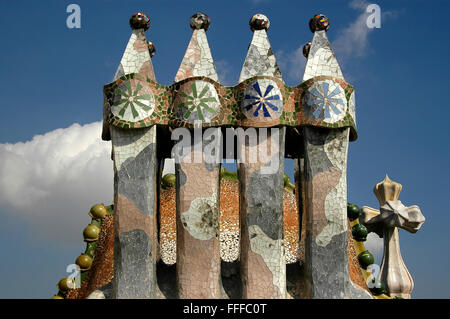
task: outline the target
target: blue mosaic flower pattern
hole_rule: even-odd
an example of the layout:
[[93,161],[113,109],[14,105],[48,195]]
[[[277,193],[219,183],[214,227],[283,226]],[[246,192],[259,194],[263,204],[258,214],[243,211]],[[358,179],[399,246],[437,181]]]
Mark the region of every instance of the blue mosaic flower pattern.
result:
[[309,88],[304,97],[304,102],[306,115],[311,119],[315,121],[322,121],[328,123],[334,123],[339,121],[345,117],[347,109],[347,102],[344,91],[339,84],[330,80],[325,80],[316,82]]
[[242,104],[242,110],[248,119],[255,119],[269,121],[276,119],[282,114],[283,102],[282,95],[278,87],[274,81],[267,79],[261,79],[251,83],[247,86]]

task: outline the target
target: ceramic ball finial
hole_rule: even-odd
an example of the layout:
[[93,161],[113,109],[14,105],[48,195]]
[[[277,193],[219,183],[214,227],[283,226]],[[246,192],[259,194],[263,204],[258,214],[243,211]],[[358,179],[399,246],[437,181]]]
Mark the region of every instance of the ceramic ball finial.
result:
[[210,19],[206,14],[202,13],[195,13],[190,19],[190,27],[194,30],[203,29],[206,31],[207,31],[210,25]]
[[249,23],[250,27],[250,28],[252,31],[259,30],[263,30],[263,29],[267,31],[269,29],[270,25],[270,20],[265,15],[261,14],[255,14],[251,19]]
[[313,33],[317,31],[328,31],[329,27],[329,19],[323,14],[316,14],[310,19],[309,24],[310,29]]
[[148,16],[144,13],[140,12],[138,12],[133,15],[129,20],[130,26],[133,30],[140,29],[144,29],[146,32],[150,26],[150,20]]
[[311,42],[307,42],[303,47],[303,54],[305,58],[308,58],[309,53],[311,46],[312,43]]
[[148,41],[148,46],[150,57],[153,57],[155,55],[156,51],[155,45],[152,43],[154,42]]

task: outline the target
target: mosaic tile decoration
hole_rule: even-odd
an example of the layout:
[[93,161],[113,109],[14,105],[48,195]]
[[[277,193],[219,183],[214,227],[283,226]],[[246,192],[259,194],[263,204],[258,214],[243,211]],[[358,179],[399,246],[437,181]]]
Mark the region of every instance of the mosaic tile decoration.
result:
[[342,119],[346,114],[347,106],[345,102],[346,100],[345,93],[338,83],[328,80],[315,82],[307,91],[304,96],[304,104],[308,118],[318,121],[323,121],[327,123],[335,123]]
[[148,16],[144,13],[142,12],[138,12],[131,17],[129,21],[130,25],[130,26],[133,30],[136,29],[144,29],[144,31],[148,30],[150,26],[150,20]]
[[319,130],[313,127],[304,128],[305,161],[304,168],[305,172],[306,226],[305,251],[308,251],[308,256],[305,260],[306,277],[310,283],[305,285],[307,289],[307,295],[311,298],[371,298],[370,293],[355,285],[350,279],[348,260],[348,243],[346,202],[347,204],[347,164],[349,133],[349,129],[331,130]]
[[315,31],[313,39],[311,45],[309,49],[308,59],[305,67],[305,71],[303,81],[313,78],[320,75],[325,75],[343,79],[344,77],[341,70],[337,60],[334,54],[326,34],[326,31]]
[[[191,150],[185,157],[200,157],[200,163],[191,163],[182,161],[175,165],[176,185],[176,243],[177,247],[176,254],[176,274],[178,295],[180,299],[215,299],[221,297],[221,263],[220,256],[219,227],[220,163],[212,164],[207,163],[205,154],[201,151]],[[218,132],[220,128],[213,129]],[[204,141],[203,146],[208,143]]]
[[[115,297],[154,297],[158,295],[156,263],[159,256],[165,262],[177,264],[174,278],[178,298],[222,298],[222,292],[221,258],[231,261],[239,259],[240,277],[243,298],[287,298],[287,262],[302,260],[306,268],[304,293],[310,298],[345,297],[368,297],[353,286],[348,269],[347,220],[346,216],[347,194],[346,178],[348,142],[357,139],[354,88],[345,81],[326,34],[330,22],[325,15],[316,15],[309,21],[314,37],[302,50],[307,60],[302,83],[292,87],[285,84],[267,34],[270,24],[269,18],[261,14],[253,16],[249,24],[253,34],[237,85],[229,87],[220,84],[205,32],[210,26],[210,18],[202,13],[195,13],[189,21],[192,36],[172,85],[162,85],[156,82],[151,59],[155,52],[155,46],[147,41],[144,33],[151,20],[139,12],[129,20],[133,31],[113,82],[104,86],[104,125],[111,134],[115,174],[114,201],[116,215],[115,224]],[[261,136],[256,146],[267,140],[276,150],[278,166],[275,172],[267,174],[265,168],[273,162],[262,158],[254,163],[241,163],[238,167],[238,227],[236,222],[221,235],[220,165],[210,166],[205,163],[183,163],[175,165],[175,191],[176,215],[171,221],[177,236],[161,239],[161,255],[157,251],[158,226],[157,217],[158,194],[159,162],[156,143],[159,126],[192,128],[200,126],[213,127],[218,133],[221,127],[280,127],[272,133],[278,137]],[[284,153],[287,134],[286,126],[300,128],[304,145],[295,145],[304,155],[303,165],[299,159],[297,166],[302,168],[298,183],[304,190],[301,197],[303,241],[298,228],[291,229],[292,245],[286,245],[284,203]],[[254,144],[245,144],[247,154],[258,154]],[[299,226],[300,220],[293,218],[292,225]],[[135,285],[140,291],[133,292]]]
[[146,84],[138,79],[130,79],[123,82],[117,86],[115,93],[115,98],[110,111],[116,116],[120,117],[125,120],[133,122],[138,121],[152,114],[155,106],[155,102],[153,93]]
[[149,45],[147,41],[145,36],[144,29],[134,29],[128,43],[122,58],[120,64],[114,77],[114,81],[123,76],[127,74],[136,73],[140,73],[149,77],[150,78],[155,80],[154,72],[151,60],[149,49]]
[[[108,106],[124,99],[119,91],[124,82],[136,80],[147,87],[140,90],[154,96],[155,105],[153,110],[134,118],[126,118],[118,113],[109,112],[107,120],[111,125],[123,128],[137,128],[148,127],[156,124],[177,127],[185,127],[192,128],[194,119],[203,121],[203,127],[228,126],[250,127],[291,126],[314,126],[332,128],[351,127],[351,141],[356,140],[357,134],[352,102],[353,87],[342,79],[329,76],[320,76],[310,79],[295,87],[289,87],[276,77],[258,76],[249,79],[234,87],[227,87],[207,77],[192,77],[169,86],[159,84],[149,78],[145,79],[140,74],[129,74],[112,83],[105,86],[104,91]],[[339,114],[330,107],[329,118],[327,112],[321,113],[317,116],[311,115],[310,108],[306,102],[311,91],[315,86],[322,85],[321,91],[325,82],[328,86],[328,91],[333,88],[328,95]],[[253,108],[247,110],[247,106],[257,101],[258,93],[255,87],[257,82],[262,95],[267,94],[264,104],[270,117],[266,117],[262,103],[256,117],[254,114],[259,105],[255,104]],[[336,90],[341,92],[336,96],[330,96]],[[334,101],[339,97],[343,104]],[[198,96],[194,97],[193,85]],[[200,117],[197,105],[201,111]],[[272,103],[271,108],[267,102]],[[207,91],[200,97],[204,90]]]
[[248,50],[247,56],[239,78],[239,83],[247,79],[257,75],[264,75],[273,76],[282,79],[282,76],[269,41],[267,35],[266,30],[254,30],[253,38]]
[[261,14],[255,14],[251,19],[249,23],[250,27],[252,31],[259,30],[268,30],[270,26],[270,22],[268,18],[265,15]]
[[211,83],[204,81],[196,81],[194,82],[188,82],[183,85],[174,100],[174,105],[176,105],[178,112],[177,117],[190,123],[195,123],[195,121],[210,122],[211,120],[217,113],[220,108],[219,98],[215,88]]
[[329,27],[329,18],[322,14],[316,14],[310,19],[309,24],[310,29],[312,32],[325,30],[323,31],[328,31]]
[[210,23],[210,19],[206,14],[202,13],[195,13],[190,19],[190,26],[193,30],[198,29],[204,29],[205,31],[208,30],[209,27],[211,22]]
[[155,126],[138,131],[126,130],[114,127],[111,128],[112,142],[112,154],[114,161],[114,212],[115,216],[114,223],[114,273],[113,294],[114,298],[126,299],[131,298],[154,298],[157,290],[156,270],[157,256],[157,225],[156,212],[157,190],[156,186],[158,167],[156,153],[157,129]]
[[[308,57],[302,84],[294,87],[287,86],[284,82],[266,32],[270,25],[269,19],[261,14],[254,15],[250,21],[250,28],[254,32],[240,76],[238,86],[227,87],[220,84],[205,32],[210,25],[210,18],[202,13],[195,13],[190,20],[190,26],[193,30],[193,34],[173,84],[169,86],[162,85],[156,82],[150,57],[154,52],[154,46],[146,41],[143,28],[133,30],[113,83],[105,85],[104,123],[122,128],[140,128],[158,125],[192,128],[195,121],[201,121],[204,127],[229,126],[250,127],[291,126],[315,126],[329,128],[351,127],[350,140],[357,139],[355,116],[354,88],[345,81],[326,34],[329,25],[325,15],[315,15],[312,20],[315,24],[313,40],[305,46],[304,54]],[[133,88],[130,94],[127,84]]]
[[[147,15],[139,11],[130,18],[130,25],[132,29],[132,33],[130,37],[119,65],[112,81],[116,81],[123,76],[134,73],[140,74],[153,80],[156,81],[156,79],[151,58],[156,52],[154,44],[146,40],[145,31],[150,27],[150,20]],[[111,140],[109,125],[107,121],[108,114],[111,112],[110,104],[106,103],[106,96],[103,109],[103,117],[102,140]]]
[[193,33],[184,57],[175,78],[175,82],[178,82],[190,77],[199,76],[203,76],[208,77],[218,82],[218,77],[210,50],[205,31],[204,29],[195,29]]
[[[255,163],[242,163],[238,164],[239,188],[241,196],[239,213],[241,228],[241,243],[240,260],[242,279],[243,299],[286,299],[286,265],[285,250],[283,238],[283,207],[285,139],[286,128],[282,128],[276,134],[267,134],[263,141],[270,145],[272,155],[263,159],[259,158]],[[261,146],[261,139],[256,144],[250,143],[244,146],[246,154],[257,153]],[[279,164],[270,174],[264,171],[276,157]]]
[[244,99],[242,102],[242,110],[248,119],[252,119],[255,117],[260,117],[272,119],[273,118],[278,118],[281,114],[283,107],[283,102],[280,90],[278,88],[277,84],[269,79],[261,79],[253,82],[248,85],[245,91]]

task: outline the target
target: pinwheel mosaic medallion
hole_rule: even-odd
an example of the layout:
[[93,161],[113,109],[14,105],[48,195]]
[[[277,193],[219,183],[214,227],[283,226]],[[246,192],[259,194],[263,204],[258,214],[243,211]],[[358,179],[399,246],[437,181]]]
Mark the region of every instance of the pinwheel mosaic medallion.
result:
[[344,91],[338,83],[328,80],[316,82],[308,89],[304,96],[303,101],[306,115],[312,120],[317,121],[322,121],[328,123],[334,123],[339,121],[345,117],[347,108],[347,102]]
[[283,107],[283,102],[282,95],[276,83],[269,79],[258,79],[258,80],[248,84],[244,94],[244,98],[242,102],[242,110],[248,119],[259,120],[272,120],[276,119],[281,115]]
[[174,103],[178,108],[178,117],[182,120],[193,124],[195,121],[210,122],[217,114],[220,108],[220,101],[216,90],[211,83],[203,81],[187,82],[181,87],[175,99]]
[[114,115],[125,121],[136,122],[148,117],[153,113],[155,106],[155,102],[153,94],[150,88],[149,88],[139,80],[135,79],[129,79],[119,84],[114,93],[115,94],[111,110]]

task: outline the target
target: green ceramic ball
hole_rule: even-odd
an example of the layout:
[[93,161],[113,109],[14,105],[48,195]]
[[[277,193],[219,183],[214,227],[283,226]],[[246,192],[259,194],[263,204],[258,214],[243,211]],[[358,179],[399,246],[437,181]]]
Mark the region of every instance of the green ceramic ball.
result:
[[166,174],[162,179],[162,186],[164,189],[168,189],[176,185],[176,176],[173,174]]
[[82,271],[84,271],[89,270],[92,264],[93,259],[89,256],[85,254],[82,254],[77,258],[75,263],[79,266]]
[[67,277],[63,278],[58,282],[57,287],[61,293],[62,292],[64,294],[68,292],[69,289],[73,289],[75,285],[74,282],[73,278],[70,278]]
[[100,228],[98,226],[91,224],[84,229],[83,234],[84,240],[87,242],[96,241],[98,238],[100,232]]
[[369,288],[372,294],[376,296],[387,293],[386,288],[383,282],[377,279],[373,279],[375,280],[372,280],[372,288]]
[[99,220],[104,218],[107,214],[107,210],[104,204],[97,204],[93,206],[90,211],[89,214],[93,219]]
[[368,233],[368,232],[367,228],[363,225],[358,223],[352,227],[352,234],[354,239],[361,242],[366,241]]
[[347,214],[350,221],[356,220],[360,215],[360,209],[357,205],[349,203],[348,202],[347,209]]
[[367,250],[362,252],[358,255],[358,260],[360,264],[363,269],[367,269],[368,266],[374,263],[374,258],[372,254]]

